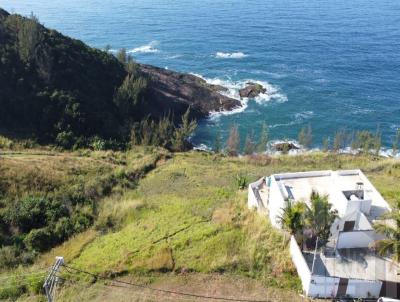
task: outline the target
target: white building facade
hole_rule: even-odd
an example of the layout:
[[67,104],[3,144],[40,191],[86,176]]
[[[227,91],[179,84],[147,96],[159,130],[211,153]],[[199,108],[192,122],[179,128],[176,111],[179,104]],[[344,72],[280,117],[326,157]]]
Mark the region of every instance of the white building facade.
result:
[[281,214],[288,201],[294,202],[303,201],[309,207],[311,191],[315,191],[322,195],[326,195],[333,209],[337,209],[338,217],[331,226],[331,236],[328,243],[323,248],[309,249],[303,250],[292,235],[290,243],[290,253],[301,280],[304,293],[309,297],[332,298],[350,297],[355,298],[370,298],[383,296],[395,298],[400,298],[400,266],[389,259],[378,256],[370,247],[373,242],[384,238],[381,234],[377,234],[373,228],[374,222],[383,214],[391,210],[387,203],[361,170],[333,171],[321,171],[278,174],[269,176],[249,185],[248,198],[248,208],[256,208],[261,214],[269,218],[273,226],[280,228],[278,218]]

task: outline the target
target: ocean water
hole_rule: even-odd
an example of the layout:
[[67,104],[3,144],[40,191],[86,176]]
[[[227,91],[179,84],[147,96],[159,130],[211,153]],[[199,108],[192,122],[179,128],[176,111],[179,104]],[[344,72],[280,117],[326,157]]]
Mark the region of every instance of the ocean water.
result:
[[323,137],[332,136],[337,129],[355,130],[364,129],[374,131],[379,127],[383,134],[383,143],[389,148],[396,130],[400,127],[400,1],[394,0],[242,0],[68,0],[39,0],[31,1],[13,0],[0,0],[0,6],[9,11],[26,15],[32,12],[47,26],[99,48],[109,45],[114,49],[126,48],[138,61],[180,71],[198,74],[212,82],[220,83],[229,87],[231,96],[237,96],[237,91],[248,81],[257,81],[266,85],[267,93],[257,98],[243,101],[244,107],[227,114],[213,114],[209,119],[201,121],[192,142],[212,147],[216,130],[226,136],[232,124],[238,124],[243,137],[249,132],[259,133],[263,122],[269,124],[271,139],[296,139],[301,127],[311,125],[313,132],[313,145],[321,145]]

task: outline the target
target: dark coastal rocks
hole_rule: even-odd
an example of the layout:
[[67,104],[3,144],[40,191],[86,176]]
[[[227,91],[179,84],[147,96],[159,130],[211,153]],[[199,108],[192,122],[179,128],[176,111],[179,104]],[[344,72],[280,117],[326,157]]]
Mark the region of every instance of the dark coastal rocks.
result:
[[245,84],[248,85],[242,89],[239,90],[239,94],[241,98],[253,98],[258,96],[259,94],[267,92],[265,86],[264,88],[261,84],[249,82]]
[[211,112],[229,111],[233,109],[241,106],[240,101],[221,94],[221,92],[226,92],[228,89],[222,86],[209,84],[203,79],[197,76],[190,74],[181,73],[165,69],[143,64],[138,64],[142,73],[150,79],[150,86],[148,92],[148,99],[150,99],[153,107],[159,117],[160,112],[174,112],[176,116],[185,111],[189,105],[193,115],[198,118],[206,117]]
[[280,143],[276,143],[273,145],[273,149],[280,152],[288,152],[292,150],[298,150],[301,148],[295,144],[291,142],[278,142]]

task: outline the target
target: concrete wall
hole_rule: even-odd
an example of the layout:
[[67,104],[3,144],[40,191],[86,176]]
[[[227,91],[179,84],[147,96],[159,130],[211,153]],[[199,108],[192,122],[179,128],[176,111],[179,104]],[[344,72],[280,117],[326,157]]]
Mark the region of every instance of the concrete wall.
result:
[[248,188],[248,208],[250,209],[254,208],[258,208],[258,202],[253,190],[253,184],[250,184]]
[[365,215],[362,215],[360,214],[356,223],[357,227],[357,230],[372,230],[373,228],[371,224],[368,220]]
[[248,208],[256,208],[260,211],[263,211],[265,208],[262,200],[258,192],[259,188],[262,184],[264,182],[264,178],[262,178],[257,181],[253,183],[251,183],[248,187]]
[[[339,284],[340,278],[334,277],[316,276],[312,276],[308,294],[309,297],[320,298],[332,298],[336,297],[337,292]],[[381,281],[371,281],[365,280],[349,279],[346,294],[354,298],[378,298],[381,289],[382,283]]]
[[282,192],[283,188],[280,188],[279,184],[276,180],[274,176],[271,176],[270,186],[269,191],[269,205],[268,205],[270,220],[272,225],[278,228],[282,228],[281,227],[277,221],[282,212],[282,208],[286,207],[285,206],[285,201]]
[[350,279],[348,285],[347,290],[347,294],[352,297],[361,298],[366,298],[371,297],[378,298],[379,296],[382,285],[382,281],[372,281],[362,280]]
[[324,276],[313,275],[311,280],[309,289],[308,294],[309,297],[320,298],[332,298],[336,297],[336,295],[338,288],[339,282],[339,278]]
[[391,211],[391,208],[382,196],[376,189],[373,185],[361,170],[359,172],[360,177],[362,180],[364,184],[364,188],[368,195],[369,199],[373,200],[372,201],[372,205],[379,207],[379,208],[378,212],[375,208],[375,213],[378,217],[386,212]]
[[352,212],[356,211],[360,211],[367,215],[369,215],[372,201],[370,200],[359,200],[355,201],[347,201],[347,207],[346,214],[352,213]]
[[346,248],[363,248],[368,247],[371,243],[375,241],[383,238],[382,236],[377,234],[372,230],[369,230],[365,231],[360,231],[344,232],[340,232],[338,238],[336,247],[339,249]]
[[294,237],[292,236],[291,235],[290,246],[290,252],[292,259],[293,262],[297,270],[297,272],[301,280],[302,284],[303,291],[308,295],[311,278],[311,273],[307,263]]

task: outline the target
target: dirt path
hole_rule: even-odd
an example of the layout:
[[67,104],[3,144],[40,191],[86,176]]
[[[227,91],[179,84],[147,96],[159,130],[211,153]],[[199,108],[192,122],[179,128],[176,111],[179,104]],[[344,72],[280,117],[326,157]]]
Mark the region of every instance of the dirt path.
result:
[[[154,288],[177,292],[188,293],[201,296],[216,297],[226,298],[224,299],[215,299],[196,297],[192,297],[171,293],[159,292],[118,283],[108,282],[103,284],[97,283],[84,290],[77,285],[74,291],[76,295],[72,296],[63,290],[60,293],[62,297],[59,301],[93,301],[97,302],[116,301],[124,302],[143,301],[149,302],[174,301],[199,302],[206,301],[242,301],[246,300],[251,301],[292,302],[300,301],[304,302],[309,300],[300,296],[297,292],[273,288],[264,287],[261,282],[248,278],[228,276],[216,274],[197,274],[164,275],[155,279],[149,286]],[[144,284],[144,281],[128,278],[123,278],[124,281],[139,284]]]

